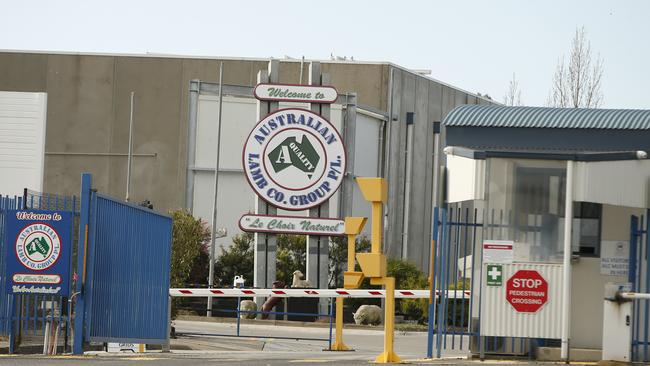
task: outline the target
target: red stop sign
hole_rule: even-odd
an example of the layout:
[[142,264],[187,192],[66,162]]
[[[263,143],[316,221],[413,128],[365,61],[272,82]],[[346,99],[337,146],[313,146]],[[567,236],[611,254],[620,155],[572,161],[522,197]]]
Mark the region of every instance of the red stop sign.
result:
[[538,311],[548,300],[548,283],[536,270],[519,270],[506,282],[506,299],[513,307],[517,312],[534,313]]

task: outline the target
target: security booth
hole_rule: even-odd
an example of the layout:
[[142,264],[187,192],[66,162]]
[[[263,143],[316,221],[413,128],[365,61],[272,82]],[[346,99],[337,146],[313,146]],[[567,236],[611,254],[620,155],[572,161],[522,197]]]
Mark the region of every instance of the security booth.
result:
[[[453,217],[444,219],[442,232],[454,241],[457,249],[437,251],[455,264],[453,275],[442,279],[445,285],[460,278],[471,281],[470,332],[472,353],[527,354],[535,352],[539,359],[599,359],[603,336],[603,300],[606,284],[631,282],[635,291],[648,292],[647,267],[647,210],[650,205],[650,164],[646,152],[650,150],[650,110],[612,110],[485,106],[466,106],[455,108],[443,122],[446,141],[446,202]],[[636,304],[630,331],[632,348],[639,348],[637,360],[647,357],[647,304]],[[463,216],[476,219],[455,230],[443,227],[462,221]],[[469,245],[462,239],[473,236],[475,240]]]

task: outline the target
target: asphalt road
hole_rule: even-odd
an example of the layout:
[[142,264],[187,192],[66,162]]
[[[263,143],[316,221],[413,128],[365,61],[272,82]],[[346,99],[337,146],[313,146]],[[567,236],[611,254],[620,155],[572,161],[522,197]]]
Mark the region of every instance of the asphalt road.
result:
[[[228,365],[250,365],[254,366],[299,365],[329,364],[334,365],[367,365],[371,363],[367,360],[312,358],[243,358],[233,355],[229,357],[213,357],[209,355],[194,356],[173,354],[169,355],[151,354],[144,356],[134,357],[112,356],[88,356],[82,357],[56,356],[52,358],[48,358],[29,356],[7,357],[4,355],[0,356],[0,365],[15,366],[55,366],[70,365],[74,366],[91,365],[111,366],[124,365],[189,366]],[[564,365],[564,363],[541,363],[522,361],[496,360],[478,361],[456,360],[409,360],[408,364],[419,365],[463,365],[468,366],[491,365]],[[582,366],[590,363],[578,363]]]
[[[40,366],[57,365],[129,365],[145,364],[169,366],[210,365],[302,365],[325,364],[348,365],[367,365],[383,350],[383,329],[345,329],[344,334],[344,342],[356,351],[350,352],[339,352],[323,351],[329,343],[315,339],[322,338],[326,339],[329,335],[329,328],[295,327],[264,325],[242,325],[241,335],[259,335],[265,338],[243,338],[216,336],[216,334],[236,334],[236,324],[229,324],[186,321],[176,321],[176,327],[179,337],[172,341],[172,353],[162,353],[158,351],[150,351],[142,355],[118,354],[108,354],[104,352],[89,352],[85,357],[69,356],[46,357],[31,355],[20,355],[16,356],[0,355],[0,365],[36,365]],[[467,351],[447,349],[443,354],[443,360],[426,360],[426,332],[397,332],[395,336],[395,352],[404,360],[411,364],[456,365],[500,365],[507,364],[530,365],[550,365],[554,363],[539,363],[523,361],[499,360],[473,361],[466,359]],[[453,342],[456,349],[460,344],[460,337],[456,337]],[[467,349],[467,339],[463,338],[463,347]],[[452,345],[452,339],[448,337],[448,347]],[[308,340],[298,340],[294,338],[311,338]],[[269,337],[288,337],[281,339]]]

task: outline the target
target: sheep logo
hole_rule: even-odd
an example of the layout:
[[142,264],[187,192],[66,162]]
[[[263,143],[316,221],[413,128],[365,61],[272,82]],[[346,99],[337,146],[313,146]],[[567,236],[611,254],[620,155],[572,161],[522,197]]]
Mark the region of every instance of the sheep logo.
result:
[[54,265],[60,256],[61,252],[61,242],[58,234],[53,228],[46,224],[40,223],[35,223],[28,226],[21,230],[17,237],[15,245],[15,252],[18,259],[23,266],[30,270],[39,271],[46,270]]

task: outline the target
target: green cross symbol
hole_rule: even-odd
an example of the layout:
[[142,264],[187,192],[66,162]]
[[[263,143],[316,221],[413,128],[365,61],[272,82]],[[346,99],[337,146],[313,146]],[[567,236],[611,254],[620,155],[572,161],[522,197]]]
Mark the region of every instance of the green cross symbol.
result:
[[502,265],[487,264],[487,286],[502,286],[502,280],[503,272]]

